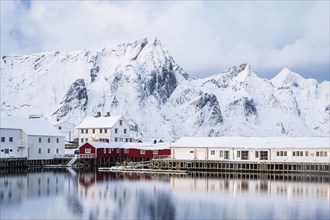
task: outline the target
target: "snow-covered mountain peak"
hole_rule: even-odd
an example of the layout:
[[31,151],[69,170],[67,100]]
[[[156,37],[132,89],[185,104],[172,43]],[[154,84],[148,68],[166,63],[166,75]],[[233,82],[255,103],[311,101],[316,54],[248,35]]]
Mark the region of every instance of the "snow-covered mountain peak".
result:
[[300,75],[294,72],[293,72],[287,68],[283,68],[271,81],[275,86],[280,87],[285,86],[292,85],[296,87],[300,84],[298,83],[307,80]]
[[147,137],[163,138],[172,140],[181,136],[212,136],[233,135],[254,136],[277,135],[329,135],[330,108],[329,99],[329,81],[318,84],[316,80],[305,79],[285,68],[272,81],[259,78],[247,63],[232,67],[221,73],[202,79],[197,79],[190,76],[177,64],[167,50],[157,38],[142,38],[135,41],[106,47],[98,50],[82,50],[70,52],[49,52],[20,56],[3,56],[1,62],[1,114],[27,116],[31,114],[42,114],[52,120],[67,120],[77,125],[86,116],[94,115],[98,112],[124,115],[130,123],[131,127],[135,134]]

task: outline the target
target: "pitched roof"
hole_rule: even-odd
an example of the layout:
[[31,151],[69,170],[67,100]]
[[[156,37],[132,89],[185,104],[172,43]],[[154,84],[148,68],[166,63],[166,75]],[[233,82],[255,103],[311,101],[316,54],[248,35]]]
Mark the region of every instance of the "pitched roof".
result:
[[12,116],[1,116],[0,127],[0,128],[15,129],[20,129],[24,131],[27,135],[50,136],[55,136],[60,137],[65,136],[57,129],[50,123],[45,119],[35,118],[36,119],[31,119],[22,117]]
[[149,143],[143,143],[119,142],[109,142],[111,143],[103,142],[93,141],[87,143],[89,144],[96,148],[112,148],[129,149],[133,149],[152,150],[156,150],[169,149],[169,143],[159,143],[155,144]]
[[182,137],[170,146],[173,147],[213,147],[236,148],[319,148],[330,148],[330,137]]
[[91,141],[93,142],[89,142],[87,143],[96,148],[121,148],[124,143],[122,142],[109,142],[111,143],[96,141]]
[[84,119],[76,128],[112,128],[115,124],[116,122],[122,118],[122,115],[112,115],[110,116],[103,116],[97,117],[89,116]]

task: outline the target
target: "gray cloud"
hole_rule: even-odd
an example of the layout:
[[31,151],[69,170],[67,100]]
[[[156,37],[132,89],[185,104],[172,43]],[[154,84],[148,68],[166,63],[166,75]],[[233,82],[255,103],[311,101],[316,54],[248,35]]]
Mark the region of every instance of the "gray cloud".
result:
[[20,54],[43,51],[90,49],[97,49],[110,45],[138,39],[146,36],[159,38],[177,62],[190,74],[202,77],[221,71],[234,65],[238,65],[244,62],[248,62],[260,76],[270,78],[283,67],[287,67],[293,70],[301,70],[300,74],[310,77],[310,71],[312,66],[322,73],[314,73],[319,80],[329,79],[329,1],[311,2],[286,1],[272,2],[226,2],[119,2],[97,1],[34,1],[27,7],[19,2],[1,1],[1,54]]

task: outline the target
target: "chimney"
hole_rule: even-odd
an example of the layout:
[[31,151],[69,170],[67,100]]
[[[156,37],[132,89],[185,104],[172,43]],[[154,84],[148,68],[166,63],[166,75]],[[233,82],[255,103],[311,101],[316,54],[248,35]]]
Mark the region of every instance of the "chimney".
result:
[[110,112],[107,112],[106,115],[106,117],[109,117],[110,116]]
[[101,116],[101,112],[97,112],[97,115],[94,117],[100,117]]

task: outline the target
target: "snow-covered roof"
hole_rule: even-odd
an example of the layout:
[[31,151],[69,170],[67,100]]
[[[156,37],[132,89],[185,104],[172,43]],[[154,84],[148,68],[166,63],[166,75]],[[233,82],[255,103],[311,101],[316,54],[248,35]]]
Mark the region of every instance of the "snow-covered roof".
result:
[[13,129],[20,129],[24,131],[27,135],[50,136],[55,136],[60,137],[65,136],[57,129],[50,123],[45,119],[36,118],[32,119],[22,117],[12,116],[1,116],[0,127],[0,128]]
[[103,116],[97,117],[89,116],[84,119],[76,128],[112,128],[115,124],[116,122],[122,118],[122,115],[112,115],[110,116]]
[[106,142],[92,141],[93,142],[88,142],[88,144],[89,144],[96,148],[121,148],[124,143],[125,142],[109,142],[111,143]]
[[169,149],[169,144],[167,143],[159,143],[155,144],[149,143],[144,143],[120,142],[112,142],[106,143],[108,142],[102,142],[94,141],[92,142],[87,142],[91,145],[96,148],[114,148],[129,149],[133,149],[152,150],[156,150]]
[[330,148],[330,137],[182,137],[170,146],[173,147],[198,147],[202,148],[210,147],[239,148],[326,148]]
[[128,143],[123,143],[125,144],[121,147],[124,149],[135,149],[152,150],[156,150],[169,149],[169,143],[159,143],[155,144],[151,143],[138,143],[126,142]]

